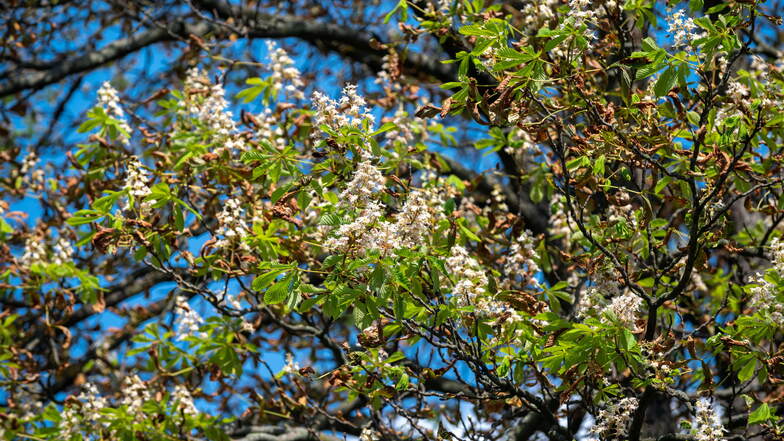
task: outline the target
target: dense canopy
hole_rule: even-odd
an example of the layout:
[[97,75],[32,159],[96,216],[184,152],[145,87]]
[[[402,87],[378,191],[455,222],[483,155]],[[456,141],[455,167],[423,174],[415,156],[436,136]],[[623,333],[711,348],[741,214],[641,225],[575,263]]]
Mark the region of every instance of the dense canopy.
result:
[[0,433],[8,440],[499,440],[784,440],[784,143],[784,37],[779,0],[691,0],[687,3],[640,0],[476,0],[324,1],[312,0],[10,1],[0,8]]

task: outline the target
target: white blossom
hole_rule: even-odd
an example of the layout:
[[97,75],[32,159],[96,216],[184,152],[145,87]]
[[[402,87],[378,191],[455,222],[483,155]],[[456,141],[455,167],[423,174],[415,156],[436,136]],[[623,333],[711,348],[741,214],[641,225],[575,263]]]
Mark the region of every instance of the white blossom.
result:
[[25,175],[34,168],[38,161],[37,155],[34,151],[30,151],[25,157],[22,162],[20,169],[20,174]]
[[581,297],[576,307],[576,312],[578,317],[586,317],[590,315],[596,316],[600,315],[605,303],[605,297],[619,297],[622,293],[621,286],[612,278],[610,273],[606,271],[601,271],[594,275],[592,286],[588,287]]
[[606,310],[612,313],[626,328],[634,329],[636,327],[635,323],[641,306],[642,306],[642,299],[631,292],[627,292],[622,295],[612,299]]
[[256,138],[268,141],[271,145],[279,149],[285,148],[286,144],[285,131],[278,125],[279,119],[274,116],[271,109],[267,108],[262,112],[256,116],[259,126],[256,131]]
[[401,89],[401,85],[397,80],[400,73],[399,70],[399,57],[396,51],[392,51],[382,57],[382,69],[377,74],[374,82],[377,84],[382,84],[388,91],[398,91]]
[[39,238],[30,236],[26,239],[24,252],[20,260],[23,266],[28,267],[36,263],[44,263],[47,259],[47,253],[43,241]]
[[681,48],[692,45],[694,40],[702,37],[701,32],[698,32],[698,26],[696,25],[691,17],[686,17],[682,9],[670,15],[667,19],[668,27],[668,33],[672,35],[673,39],[673,47],[677,48]]
[[99,422],[101,417],[100,411],[108,406],[107,400],[100,395],[96,386],[89,382],[82,385],[82,392],[73,399],[79,404],[70,404],[64,407],[61,413],[61,420],[59,424],[60,434],[60,439],[69,439],[75,435],[84,432],[92,432],[100,430]]
[[359,438],[359,441],[378,441],[381,439],[378,433],[371,428],[369,427],[365,427],[362,431]]
[[458,306],[462,307],[469,306],[475,306],[477,311],[481,315],[490,315],[499,314],[506,309],[498,302],[488,301],[484,295],[488,281],[487,277],[478,262],[474,258],[469,256],[468,251],[462,246],[456,245],[451,248],[451,254],[446,260],[446,269],[455,281],[453,293],[457,301]]
[[504,266],[505,280],[500,284],[507,289],[511,289],[514,281],[518,275],[522,276],[524,285],[539,286],[539,282],[534,276],[539,272],[539,268],[535,260],[538,256],[535,250],[535,246],[534,239],[531,232],[526,230],[510,245],[509,252]]
[[[134,200],[141,203],[140,210],[143,215],[149,212],[153,202],[142,200],[151,194],[150,185],[150,178],[148,172],[142,165],[137,158],[133,157],[128,161],[127,170],[127,174],[124,188]],[[123,210],[128,210],[132,209],[130,198],[129,197]]]
[[389,251],[402,248],[414,248],[420,246],[438,221],[443,217],[440,209],[445,200],[437,187],[413,188],[409,193],[405,203],[393,221],[383,220],[385,209],[382,203],[374,199],[374,195],[386,187],[386,178],[372,163],[370,159],[365,159],[359,165],[352,179],[340,195],[341,205],[347,208],[357,210],[357,215],[352,222],[342,225],[333,231],[331,236],[325,242],[325,246],[329,249],[345,252],[354,249],[364,252],[370,250]]
[[183,340],[189,337],[205,338],[207,334],[200,332],[200,328],[203,323],[203,320],[199,313],[194,310],[188,303],[186,297],[182,296],[177,296],[175,307],[175,312],[177,315],[175,323],[177,327],[178,336],[177,340]]
[[73,261],[74,250],[72,245],[70,241],[63,236],[60,236],[54,246],[54,254],[53,263],[59,265],[63,265],[69,263]]
[[363,250],[373,248],[373,242],[374,236],[371,232],[374,225],[383,215],[382,208],[378,202],[369,202],[366,207],[361,209],[358,215],[353,222],[341,225],[325,243],[326,248],[344,252],[348,251],[353,244]]
[[409,118],[407,113],[401,105],[396,112],[390,122],[394,123],[396,127],[384,133],[384,137],[389,141],[394,143],[395,142],[407,145],[415,141],[415,136],[413,126],[414,121],[410,118]]
[[187,70],[185,83],[186,107],[183,111],[184,116],[193,115],[211,131],[215,142],[222,142],[222,147],[218,150],[244,150],[247,145],[236,136],[237,126],[233,118],[232,112],[228,110],[229,104],[225,97],[225,90],[221,84],[212,84],[205,72],[195,67]]
[[351,181],[347,185],[340,195],[340,199],[345,202],[348,206],[353,206],[357,205],[362,206],[366,205],[370,200],[372,195],[377,191],[384,188],[386,180],[382,173],[374,166],[370,160],[365,160],[360,162]]
[[[359,127],[364,119],[370,123],[371,130],[376,120],[366,105],[365,99],[357,93],[356,85],[349,84],[344,87],[340,100],[336,102],[320,92],[314,91],[312,99],[315,110],[315,114],[314,121],[316,126],[325,125],[333,130],[338,131],[345,127]],[[314,136],[318,136],[317,131],[314,131]]]
[[593,285],[587,288],[581,297],[575,309],[577,316],[583,318],[591,316],[600,318],[602,323],[609,323],[609,316],[613,316],[624,326],[632,330],[636,328],[636,320],[643,302],[641,298],[630,291],[622,289],[621,285],[612,277],[610,271],[600,271],[593,277]]
[[300,367],[299,363],[295,361],[293,353],[286,353],[286,363],[283,368],[282,372],[287,375],[299,375]]
[[301,73],[294,65],[294,60],[290,57],[285,49],[278,47],[274,41],[267,41],[267,45],[270,61],[269,67],[272,72],[271,76],[273,87],[277,92],[284,88],[284,84],[287,80],[290,84],[285,86],[285,92],[290,96],[296,99],[304,99],[304,94],[302,90],[304,83],[301,78]]
[[[119,103],[119,97],[117,92],[108,81],[103,83],[101,87],[98,91],[98,102],[103,107],[107,114],[119,122],[119,126],[126,132],[130,134],[132,130],[126,121],[124,112]],[[125,144],[129,144],[129,138],[125,135],[121,133],[118,138]]]
[[569,0],[569,8],[567,16],[562,24],[567,23],[572,24],[575,28],[579,28],[584,25],[588,25],[594,18],[596,14],[594,9],[595,5],[589,0]]
[[561,196],[556,193],[550,201],[551,216],[550,214],[549,222],[552,228],[551,232],[553,236],[563,236],[561,240],[564,242],[565,248],[568,249],[571,242],[572,228],[570,228],[569,217],[565,209],[566,205]]
[[38,164],[38,156],[34,151],[30,151],[22,161],[19,171],[22,178],[22,182],[26,185],[35,188],[39,188],[43,186],[44,182],[44,169],[35,166]]
[[127,406],[128,413],[132,415],[137,415],[141,413],[141,409],[144,403],[152,399],[151,393],[147,384],[142,381],[137,375],[132,375],[124,378],[122,385],[122,395],[118,405],[123,406]]
[[191,392],[183,385],[174,385],[172,393],[172,398],[177,404],[178,408],[186,415],[194,417],[199,414],[198,410],[195,405]]
[[610,404],[596,415],[596,420],[590,432],[600,437],[605,440],[625,440],[627,437],[629,424],[638,406],[638,400],[632,397],[628,397],[622,399],[615,403]]
[[711,404],[706,398],[700,398],[696,404],[696,408],[695,417],[693,421],[693,429],[696,441],[718,441],[724,439],[724,435],[727,431],[722,425],[720,417]]
[[[749,303],[749,307],[764,314],[780,327],[784,327],[784,302],[780,301],[777,296],[779,289],[777,285],[767,280],[759,273],[752,282],[751,295],[751,299]],[[772,270],[776,272],[781,276],[784,276],[784,242],[778,238],[774,238],[771,242],[770,256],[773,264]]]
[[537,33],[543,23],[552,19],[555,17],[555,10],[560,4],[560,0],[544,0],[538,1],[534,0],[526,4],[522,11],[524,27],[526,35],[532,35]]
[[20,419],[23,420],[29,420],[34,418],[42,413],[45,407],[43,402],[40,398],[42,395],[42,390],[38,384],[33,383],[29,386],[33,389],[32,391],[20,386],[11,392],[12,397]]
[[438,207],[441,205],[438,201],[434,205],[431,196],[438,193],[424,189],[414,189],[409,194],[408,199],[396,219],[394,233],[398,238],[399,247],[410,248],[417,247],[432,229],[437,220]]
[[241,205],[241,201],[235,198],[231,198],[225,201],[223,210],[216,215],[219,227],[215,234],[223,237],[216,244],[216,248],[225,248],[238,247],[246,252],[251,251],[249,247],[244,241],[248,234],[249,229],[244,217]]

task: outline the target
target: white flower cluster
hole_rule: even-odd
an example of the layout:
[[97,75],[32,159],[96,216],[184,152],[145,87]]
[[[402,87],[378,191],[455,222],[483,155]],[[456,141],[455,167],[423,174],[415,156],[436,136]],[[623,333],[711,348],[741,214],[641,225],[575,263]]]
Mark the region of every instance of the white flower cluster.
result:
[[[779,289],[777,285],[765,279],[762,274],[758,274],[753,282],[754,286],[751,289],[751,299],[749,303],[749,307],[763,313],[779,326],[784,328],[784,303],[777,296]],[[773,264],[773,271],[777,272],[780,276],[784,276],[784,242],[778,238],[774,238],[771,243],[771,260]]]
[[341,225],[325,242],[326,248],[342,252],[346,252],[354,246],[362,250],[364,250],[376,248],[375,241],[381,238],[373,231],[373,226],[380,220],[383,215],[381,204],[374,201],[369,203],[359,211],[357,217],[350,223]]
[[236,246],[244,251],[249,252],[250,250],[249,246],[244,242],[244,238],[247,237],[249,229],[244,219],[241,203],[237,198],[230,198],[225,203],[223,210],[216,216],[219,226],[217,234],[224,237],[216,243],[216,248],[230,248]]
[[120,406],[127,406],[128,413],[132,415],[137,415],[141,413],[141,409],[144,403],[151,400],[152,396],[147,384],[142,381],[137,375],[132,375],[124,378],[122,386],[123,393],[119,403]]
[[[366,100],[358,94],[356,89],[356,85],[348,84],[343,89],[341,99],[337,102],[318,91],[314,91],[312,98],[313,104],[315,108],[315,115],[314,120],[316,126],[325,125],[333,130],[338,131],[345,127],[359,127],[363,120],[368,120],[371,127],[375,124],[375,119],[366,106]],[[318,136],[317,131],[314,131],[314,136]]]
[[[509,146],[505,147],[505,150],[508,154],[513,155],[520,153],[536,154],[539,150],[528,132],[518,127],[513,127],[508,139],[514,140],[514,142],[510,142]],[[514,111],[509,113],[509,122],[513,124],[516,123],[519,118],[519,112]]]
[[549,219],[549,223],[552,228],[552,236],[563,236],[562,240],[564,243],[566,249],[568,249],[571,242],[572,228],[570,228],[569,217],[566,211],[566,204],[560,195],[556,193],[551,200],[550,203],[551,214]]
[[37,155],[34,151],[30,151],[25,157],[22,162],[20,169],[20,174],[25,175],[34,168],[38,161]]
[[443,215],[439,209],[444,202],[440,194],[430,188],[418,188],[412,190],[409,194],[406,202],[401,211],[397,216],[393,231],[394,237],[396,237],[396,248],[410,248],[417,247],[432,229],[434,225]]
[[590,0],[569,0],[569,9],[566,17],[562,23],[562,27],[565,24],[572,24],[575,28],[579,28],[585,25],[587,26],[592,21],[593,21],[596,14],[594,10],[594,6]]
[[535,0],[527,3],[521,12],[524,18],[524,23],[525,33],[528,35],[535,35],[541,27],[543,22],[552,20],[555,16],[555,11],[558,6],[560,6],[560,0],[543,0],[539,1]]
[[634,215],[634,213],[631,196],[627,192],[622,190],[616,193],[616,199],[620,201],[618,205],[610,205],[607,211],[608,221],[613,222],[618,222],[622,220],[626,221],[631,228],[636,229],[637,227],[637,219]]
[[[758,99],[761,108],[766,109],[773,114],[779,114],[784,104],[781,97],[782,91],[778,84],[770,81],[770,70],[781,71],[781,61],[775,65],[769,64],[756,55],[752,57],[748,71],[750,75],[749,79],[754,78],[747,84],[732,78],[727,85],[726,95],[728,98],[716,112],[714,127],[723,127],[730,117],[742,117],[744,108]],[[727,65],[726,56],[717,57],[716,69],[725,70]],[[704,85],[700,87],[700,91],[705,91]],[[730,128],[724,127],[725,132]],[[731,130],[737,130],[737,126]]]
[[691,17],[686,17],[682,9],[670,15],[667,19],[668,27],[668,33],[673,36],[673,48],[681,48],[691,46],[694,40],[702,37],[702,33],[698,31],[698,26],[696,25]]
[[195,67],[188,70],[185,82],[185,92],[187,105],[184,116],[193,115],[207,126],[207,129],[214,133],[214,137],[224,143],[224,149],[236,149],[243,150],[247,147],[243,140],[236,135],[237,126],[233,118],[232,112],[227,110],[230,105],[225,98],[225,90],[221,84],[212,84],[205,72]]
[[191,392],[183,385],[178,384],[174,386],[172,393],[172,398],[176,403],[178,408],[186,415],[193,417],[197,416],[199,412],[195,405]]
[[[402,105],[401,105],[389,122],[395,123],[395,128],[394,128],[384,133],[385,139],[391,142],[397,142],[405,145],[409,145],[414,142],[415,139],[414,120],[408,116]],[[419,132],[426,135],[427,131],[423,130]]]
[[37,168],[38,158],[35,152],[31,151],[23,160],[19,171],[24,185],[35,188],[39,188],[43,186],[44,182],[44,172],[43,168]]
[[285,131],[278,125],[279,119],[275,117],[270,109],[266,108],[263,112],[257,115],[259,126],[256,131],[256,138],[268,141],[274,147],[281,149],[286,146]]
[[292,353],[286,353],[286,363],[283,368],[282,372],[287,375],[299,375],[300,367],[299,363],[295,361]]
[[30,236],[26,239],[24,252],[20,260],[24,267],[29,267],[34,264],[46,262],[47,258],[47,253],[43,241],[38,238]]
[[99,394],[97,387],[91,383],[87,383],[82,386],[82,392],[74,398],[78,405],[68,405],[63,408],[59,425],[61,439],[69,439],[78,434],[84,432],[93,432],[99,430],[99,421],[101,417],[100,410],[108,407],[108,401]]
[[638,296],[631,292],[628,291],[621,295],[612,299],[606,310],[612,313],[626,328],[635,329],[636,325],[637,316],[642,305],[642,299]]
[[[117,91],[111,85],[107,80],[98,91],[98,102],[103,107],[107,114],[119,122],[119,126],[129,134],[132,131],[125,118],[125,115],[119,103],[119,99]],[[129,144],[129,138],[123,134],[119,134],[119,139],[125,144]]]
[[628,426],[638,406],[638,399],[631,397],[621,399],[615,403],[609,405],[598,413],[596,420],[590,432],[600,437],[604,440],[624,440],[627,438]]
[[456,282],[452,292],[460,307],[475,306],[478,315],[496,315],[501,313],[506,309],[502,303],[491,300],[484,296],[488,280],[480,265],[467,251],[464,247],[456,245],[451,248],[451,254],[446,260],[446,269]]
[[585,317],[591,315],[599,315],[602,307],[605,302],[605,296],[617,297],[621,295],[622,291],[617,281],[613,280],[610,273],[606,271],[601,271],[593,276],[593,285],[587,288],[581,297],[576,307],[576,312],[579,317]]
[[[152,205],[152,201],[143,201],[144,198],[151,194],[150,186],[148,173],[137,158],[133,157],[128,161],[127,168],[127,175],[124,187],[134,199],[136,201],[141,203],[140,208],[142,215],[148,213]],[[126,202],[124,210],[132,210],[130,198]]]
[[[497,209],[503,211],[508,211],[509,209],[506,203],[506,198],[505,194],[501,185],[497,183],[493,183],[491,193],[491,198],[493,202],[497,205]],[[493,207],[486,207],[489,212]]]
[[[652,372],[653,376],[660,380],[664,383],[669,384],[673,383],[674,379],[669,376],[674,372],[670,362],[666,361],[667,353],[663,352],[656,352],[656,344],[649,341],[643,341],[639,343],[642,348],[642,352],[645,358],[643,362]],[[659,388],[661,385],[654,383]]]
[[[612,279],[608,272],[600,272],[594,279],[594,284],[584,292],[576,307],[577,317],[598,316],[603,323],[609,323],[608,315],[612,315],[626,327],[632,329],[636,329],[636,320],[643,302],[641,298],[629,291],[622,290],[618,282]],[[609,295],[610,301],[605,300]]]
[[[590,24],[596,21],[599,17],[599,12],[604,12],[604,9],[597,9],[596,5],[592,4],[590,0],[569,0],[569,8],[566,15],[559,26],[561,30],[571,27],[577,29],[583,29],[582,35],[587,41],[587,45],[586,50],[590,50],[593,42],[597,37],[596,33],[590,29]],[[569,37],[561,42],[551,50],[552,56],[556,58],[565,58],[575,49],[584,50],[573,45],[574,37]],[[608,4],[608,7],[612,6]]]
[[697,400],[695,418],[693,422],[693,430],[696,441],[719,441],[724,439],[724,435],[727,431],[723,426],[719,416],[709,401],[704,398]]
[[535,260],[538,256],[535,250],[536,246],[531,232],[526,230],[511,244],[507,258],[507,260],[504,265],[504,272],[506,277],[500,285],[506,289],[512,289],[518,274],[522,277],[525,286],[539,287],[539,282],[534,276],[539,272],[539,268]]
[[271,41],[267,41],[267,47],[269,52],[270,64],[270,68],[272,72],[271,78],[273,81],[273,87],[277,93],[283,88],[283,83],[286,81],[291,82],[285,88],[287,95],[296,99],[304,99],[304,94],[302,90],[304,86],[300,71],[294,65],[294,61],[288,54],[286,50],[277,46],[275,42]]
[[376,431],[369,427],[365,427],[362,431],[359,438],[359,441],[378,441],[381,439],[379,435]]
[[397,80],[400,74],[399,67],[399,57],[397,52],[393,51],[382,57],[382,70],[377,73],[375,81],[376,84],[381,84],[389,92],[394,91],[398,91],[401,89],[401,85]]
[[[82,386],[82,390],[75,398],[67,400],[62,412],[62,418],[59,424],[60,432],[60,439],[70,439],[74,436],[79,434],[100,433],[101,429],[106,427],[106,424],[101,422],[101,409],[113,408],[108,399],[100,394],[98,388],[93,384],[88,382]],[[123,378],[120,398],[116,403],[118,407],[125,407],[127,414],[133,417],[136,422],[140,422],[146,417],[142,409],[144,403],[153,400],[153,394],[148,384],[143,381],[136,374]],[[191,394],[186,387],[177,384],[173,389],[171,396],[177,408],[187,415],[194,416],[199,414]]]
[[200,328],[203,323],[203,320],[199,313],[194,310],[188,303],[186,297],[182,296],[178,296],[176,300],[175,309],[177,316],[175,323],[177,327],[178,336],[177,340],[183,340],[189,337],[205,338],[207,334],[200,332]]
[[367,159],[359,163],[352,179],[347,185],[340,195],[340,199],[346,201],[348,206],[363,206],[369,203],[373,194],[381,189],[385,188],[386,179],[377,167],[372,164],[371,160]]
[[733,79],[728,82],[727,89],[727,94],[732,97],[736,99],[742,99],[748,96],[750,92],[748,87],[736,79]]
[[381,220],[386,208],[380,203],[372,199],[375,193],[385,188],[385,178],[369,159],[361,162],[354,176],[340,196],[344,207],[360,209],[357,217],[350,223],[342,225],[326,240],[325,245],[328,249],[346,252],[354,246],[363,251],[374,249],[389,250],[404,248],[412,248],[420,245],[422,241],[440,218],[439,208],[444,203],[441,194],[434,188],[415,188],[410,191],[406,202],[393,222]]
[[20,420],[25,421],[32,419],[41,414],[45,407],[40,397],[43,396],[41,387],[36,383],[29,384],[29,389],[20,385],[9,390],[10,394],[9,398],[13,398],[14,408]]
[[53,263],[57,265],[63,265],[69,263],[73,261],[74,251],[73,247],[70,241],[63,236],[60,236],[54,246],[54,254]]

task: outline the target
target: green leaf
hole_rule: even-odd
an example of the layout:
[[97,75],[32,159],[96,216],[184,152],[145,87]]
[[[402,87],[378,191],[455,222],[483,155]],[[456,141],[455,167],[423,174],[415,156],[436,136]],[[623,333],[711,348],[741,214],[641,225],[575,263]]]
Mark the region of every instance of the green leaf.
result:
[[459,222],[458,225],[462,233],[471,240],[473,240],[479,242],[482,240],[466,226],[465,226],[463,222]]
[[771,419],[772,415],[769,407],[767,403],[762,403],[759,407],[749,414],[748,419],[748,425],[752,425],[758,423],[767,421]]
[[264,289],[272,283],[279,275],[285,271],[285,269],[274,269],[256,277],[253,281],[251,285],[253,290],[260,291]]
[[548,41],[544,47],[544,51],[547,52],[551,50],[557,46],[570,36],[570,34],[564,34],[555,37]]
[[657,97],[663,96],[667,94],[674,86],[677,79],[676,71],[673,67],[669,67],[661,76],[657,81],[654,87],[654,91]]
[[464,26],[459,29],[460,33],[464,35],[475,36],[487,36],[492,37],[497,36],[495,32],[491,30],[485,29],[478,25],[473,24],[471,25]]
[[13,233],[13,229],[1,216],[0,219],[0,233]]
[[360,306],[361,304],[357,303],[354,307],[352,313],[354,323],[357,328],[362,329],[366,326],[365,322],[366,318],[366,314]]
[[590,160],[586,157],[582,156],[583,157],[578,157],[571,160],[567,162],[566,166],[568,170],[573,170],[585,165],[590,164]]
[[750,356],[748,361],[746,362],[738,373],[738,379],[742,382],[747,381],[753,377],[757,362],[756,358]]
[[594,175],[599,176],[603,176],[605,172],[605,168],[606,156],[602,155],[594,162],[593,167],[593,171]]
[[290,285],[292,280],[292,275],[288,273],[288,275],[276,283],[265,292],[264,298],[264,302],[269,305],[277,304],[282,302],[286,299],[290,289]]
[[383,124],[380,128],[370,134],[371,137],[375,136],[393,129],[397,127],[398,126],[394,123],[392,122],[388,122]]
[[336,214],[328,213],[321,216],[318,222],[319,225],[335,226],[341,225],[343,221],[341,217]]
[[653,277],[649,277],[640,280],[636,283],[641,287],[648,288],[653,287],[655,281]]
[[278,187],[272,194],[270,198],[271,203],[275,204],[289,189],[292,186],[288,185]]
[[408,374],[403,373],[405,374],[402,374],[396,385],[396,390],[401,390],[406,389],[409,383],[409,378]]

